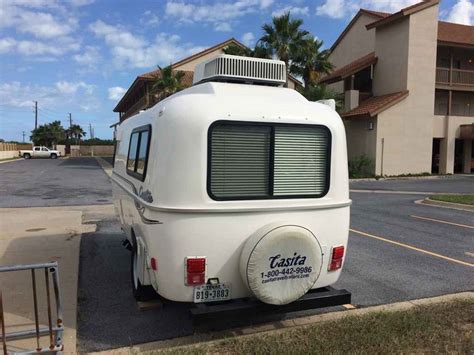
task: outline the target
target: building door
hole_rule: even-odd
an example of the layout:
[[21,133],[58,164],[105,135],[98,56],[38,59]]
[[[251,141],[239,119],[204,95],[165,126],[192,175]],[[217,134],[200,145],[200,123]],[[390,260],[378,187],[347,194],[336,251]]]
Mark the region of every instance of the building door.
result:
[[464,141],[460,139],[456,139],[455,144],[455,150],[454,169],[454,173],[462,173],[463,171],[463,148]]
[[434,174],[439,174],[440,154],[440,147],[441,139],[437,138],[433,138],[432,158],[432,164],[431,173]]

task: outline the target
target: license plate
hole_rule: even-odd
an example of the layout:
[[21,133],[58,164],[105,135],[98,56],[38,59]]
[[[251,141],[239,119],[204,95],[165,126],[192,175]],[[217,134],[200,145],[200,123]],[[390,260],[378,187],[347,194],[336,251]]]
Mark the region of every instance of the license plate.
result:
[[197,286],[194,287],[194,303],[212,302],[229,300],[231,296],[231,288],[229,284],[219,284],[213,285],[209,284]]

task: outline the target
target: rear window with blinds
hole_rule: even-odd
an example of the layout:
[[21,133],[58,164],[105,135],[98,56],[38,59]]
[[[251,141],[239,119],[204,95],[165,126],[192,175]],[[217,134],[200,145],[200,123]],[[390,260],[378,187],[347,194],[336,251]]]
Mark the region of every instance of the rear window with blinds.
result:
[[329,188],[330,144],[330,132],[326,127],[317,125],[305,125],[271,124],[266,125],[230,122],[217,122],[211,127],[209,133],[209,152],[208,193],[213,199],[220,200],[288,198],[313,198],[325,196]]

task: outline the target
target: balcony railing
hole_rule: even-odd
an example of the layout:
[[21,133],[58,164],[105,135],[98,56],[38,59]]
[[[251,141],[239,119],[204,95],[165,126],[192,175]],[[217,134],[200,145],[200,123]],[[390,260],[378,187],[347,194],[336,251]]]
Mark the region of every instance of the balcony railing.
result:
[[474,71],[470,70],[453,69],[451,70],[448,68],[439,68],[439,66],[436,70],[436,83],[450,85],[474,86]]

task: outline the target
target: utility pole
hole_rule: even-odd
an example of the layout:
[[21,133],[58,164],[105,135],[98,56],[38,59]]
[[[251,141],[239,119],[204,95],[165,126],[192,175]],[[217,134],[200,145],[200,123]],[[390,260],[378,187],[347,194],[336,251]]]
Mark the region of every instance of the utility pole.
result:
[[72,116],[70,112],[69,114],[69,121],[70,125],[69,128],[71,128],[72,124]]
[[25,131],[22,132],[23,139],[23,143],[25,143]]
[[94,138],[93,137],[93,132],[92,128],[91,123],[89,123],[89,127],[90,139]]
[[39,102],[35,101],[35,130],[37,129],[38,119],[38,103]]

